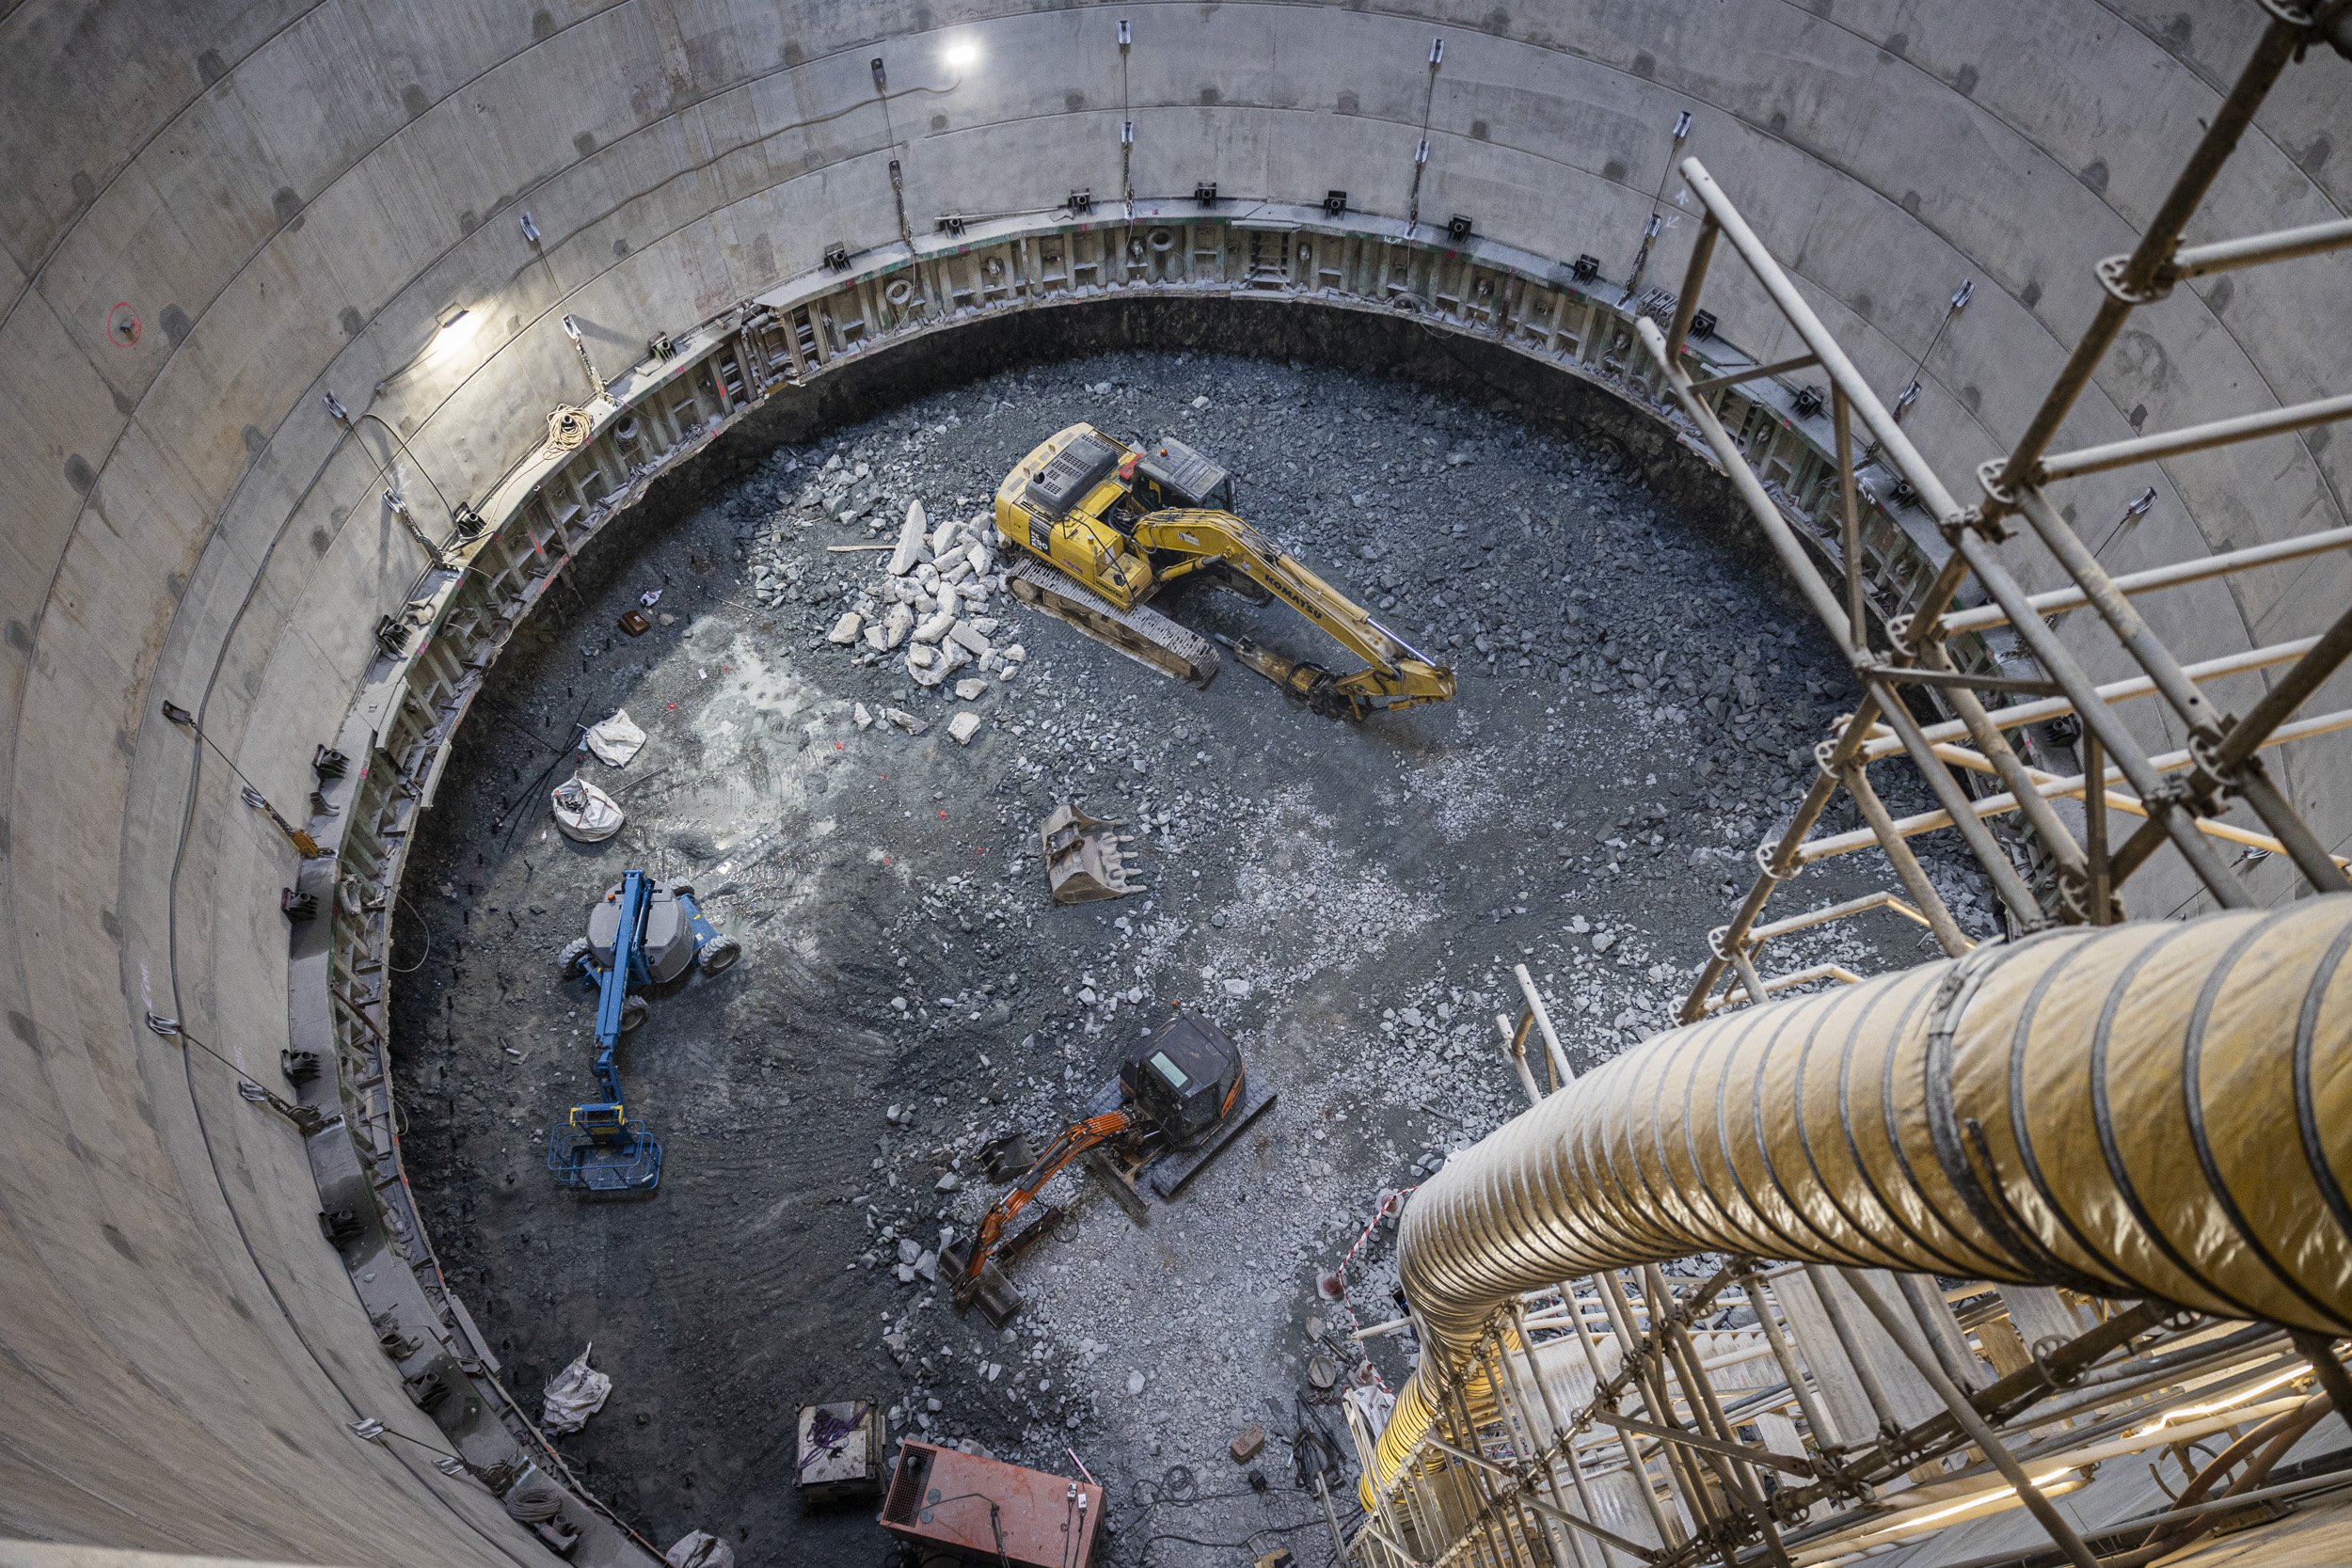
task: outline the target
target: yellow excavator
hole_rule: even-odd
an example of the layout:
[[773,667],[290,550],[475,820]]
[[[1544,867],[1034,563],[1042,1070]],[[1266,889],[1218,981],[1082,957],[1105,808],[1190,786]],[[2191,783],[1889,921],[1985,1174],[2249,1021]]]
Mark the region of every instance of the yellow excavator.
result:
[[1008,473],[995,493],[997,531],[1017,549],[1007,580],[1013,594],[1151,667],[1205,688],[1219,665],[1211,641],[1147,606],[1161,589],[1190,577],[1226,588],[1257,604],[1279,598],[1366,663],[1346,675],[1241,639],[1216,638],[1246,663],[1325,715],[1352,718],[1453,698],[1456,681],[1452,670],[1426,657],[1232,512],[1232,476],[1211,460],[1172,437],[1133,448],[1088,422],[1070,425],[1036,447]]

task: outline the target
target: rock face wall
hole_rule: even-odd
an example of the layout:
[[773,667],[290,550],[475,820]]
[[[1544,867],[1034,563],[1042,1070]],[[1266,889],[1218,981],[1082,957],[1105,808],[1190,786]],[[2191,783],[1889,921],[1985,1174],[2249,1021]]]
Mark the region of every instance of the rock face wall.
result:
[[[477,1483],[441,1476],[420,1447],[356,1440],[364,1417],[434,1442],[321,1231],[310,1162],[288,1123],[237,1095],[237,1070],[272,1083],[288,1032],[287,842],[239,790],[299,803],[373,653],[370,628],[405,597],[423,557],[381,497],[389,477],[434,532],[542,439],[548,407],[587,391],[566,316],[603,370],[843,248],[868,251],[937,218],[1051,207],[1074,191],[1313,202],[1336,189],[1360,213],[1472,217],[1480,233],[1534,253],[1628,270],[1653,205],[1669,215],[1647,275],[1671,285],[1693,225],[1667,188],[1675,117],[1883,388],[1901,389],[1963,277],[1977,298],[1937,344],[1909,425],[1955,478],[2013,436],[2096,298],[2090,260],[2127,248],[2262,22],[2257,7],[2043,1],[1936,8],[1740,0],[1696,11],[1616,0],[1526,7],[1228,5],[1067,8],[797,3],[308,6],[24,0],[0,15],[0,1099],[9,1117],[0,1202],[0,1535],[341,1562],[538,1560],[538,1548]],[[2139,323],[2074,421],[2070,445],[2312,397],[2352,292],[2324,260],[2183,290]],[[2094,538],[2153,481],[2156,506],[2106,546],[2119,568],[2341,524],[2352,452],[2321,433],[2081,484],[2070,497]],[[2290,72],[2198,231],[2208,237],[2341,215],[2347,206],[2340,62]],[[2245,646],[2352,594],[2340,560],[2151,600],[2152,619],[2192,657]],[[2352,823],[2352,768],[2317,752],[2287,778],[2334,844]],[[1787,348],[1720,265],[1723,329],[1768,357]],[[208,750],[163,716],[167,701],[199,717]]]

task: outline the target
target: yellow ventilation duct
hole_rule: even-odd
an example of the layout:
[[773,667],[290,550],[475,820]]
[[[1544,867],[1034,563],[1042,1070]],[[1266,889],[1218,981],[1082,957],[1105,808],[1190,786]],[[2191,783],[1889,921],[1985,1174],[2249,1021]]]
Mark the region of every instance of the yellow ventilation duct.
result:
[[1654,1038],[1530,1110],[1453,1162],[1413,1197],[1403,1217],[1399,1258],[1405,1291],[1433,1341],[1384,1429],[1367,1488],[1391,1489],[1436,1415],[1430,1377],[1473,1375],[1477,1342],[1493,1314],[1522,1292],[1598,1271],[1708,1252],[2063,1286],[2344,1336],[2352,1318],[2352,894],[2312,898],[2280,911],[2058,930],[1844,989],[1735,1011]]

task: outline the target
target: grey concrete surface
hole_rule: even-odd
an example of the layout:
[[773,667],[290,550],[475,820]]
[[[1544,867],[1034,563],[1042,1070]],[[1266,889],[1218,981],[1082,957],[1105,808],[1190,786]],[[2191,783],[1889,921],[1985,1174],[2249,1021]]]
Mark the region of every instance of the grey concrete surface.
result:
[[[1931,459],[1958,477],[2013,435],[2096,299],[2089,261],[2127,246],[2262,21],[2252,4],[1708,4],[1135,6],[1081,9],[884,4],[248,5],[20,0],[0,24],[0,1085],[10,1117],[0,1190],[0,1531],[65,1541],[352,1562],[533,1560],[538,1551],[482,1487],[430,1466],[437,1429],[412,1407],[314,1218],[318,1201],[300,1140],[283,1120],[239,1098],[229,1063],[270,1082],[289,1027],[285,927],[276,908],[294,858],[221,758],[281,804],[304,798],[312,746],[336,732],[371,657],[370,626],[403,597],[421,557],[378,501],[390,441],[343,439],[320,393],[386,420],[411,502],[478,496],[541,437],[548,405],[585,392],[559,317],[573,314],[609,372],[644,342],[815,266],[827,245],[884,246],[899,237],[887,162],[900,160],[909,226],[1120,189],[1120,122],[1134,122],[1133,190],[1316,200],[1327,188],[1401,220],[1426,125],[1418,209],[1540,254],[1629,264],[1677,114],[1882,388],[1899,391],[1960,277],[1979,278],[1979,298],[1939,343],[1910,424]],[[2067,445],[2319,394],[2352,299],[2342,266],[2317,261],[2186,289],[2139,325],[2067,431]],[[2316,434],[2082,483],[2071,499],[2094,523],[2153,483],[2158,506],[2106,547],[2119,567],[2342,523],[2352,449]],[[2351,191],[2343,63],[2324,58],[2289,78],[2195,233],[2203,238],[2342,214]],[[2344,602],[2352,578],[2341,559],[2150,601],[2158,628],[2192,657],[2221,652]],[[2325,742],[2287,775],[2334,845],[2352,828],[2352,767]],[[1652,279],[1672,282],[1693,223],[1669,192]],[[1765,314],[1732,290],[1718,306],[1727,331],[1769,354]],[[417,356],[453,304],[476,328],[373,389]],[[218,757],[161,718],[167,698],[198,712]],[[367,1416],[415,1442],[358,1443],[346,1424]],[[183,1021],[185,1046],[144,1027],[150,1011]]]

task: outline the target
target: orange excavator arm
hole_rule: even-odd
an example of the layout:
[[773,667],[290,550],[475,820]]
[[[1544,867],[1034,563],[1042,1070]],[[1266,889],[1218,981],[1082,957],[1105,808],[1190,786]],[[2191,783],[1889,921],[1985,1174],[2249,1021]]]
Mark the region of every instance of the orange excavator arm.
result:
[[978,1225],[970,1255],[953,1283],[962,1296],[977,1287],[979,1277],[1008,1226],[1071,1160],[1107,1141],[1120,1135],[1137,1124],[1132,1109],[1124,1108],[1083,1119],[1064,1129],[1030,1167],[991,1208]]

